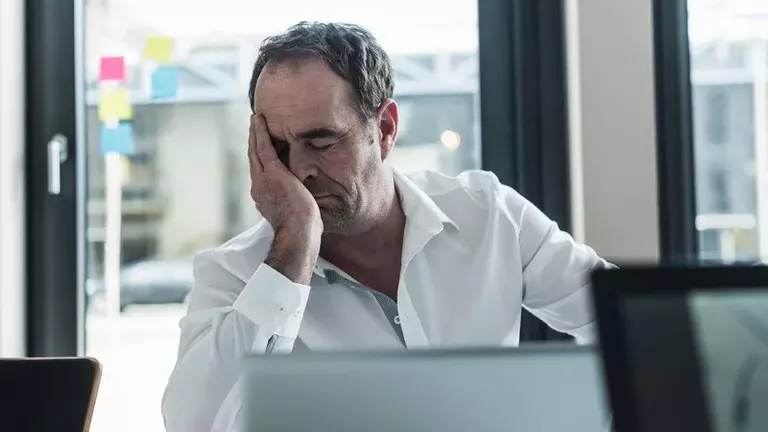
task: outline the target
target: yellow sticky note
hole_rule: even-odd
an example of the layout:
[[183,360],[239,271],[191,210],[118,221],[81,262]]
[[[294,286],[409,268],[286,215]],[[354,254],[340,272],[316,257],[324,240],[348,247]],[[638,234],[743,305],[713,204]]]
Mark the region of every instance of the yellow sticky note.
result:
[[130,102],[128,90],[123,88],[102,88],[100,92],[98,111],[100,121],[105,122],[111,122],[131,119],[133,114]]
[[144,56],[148,59],[160,62],[166,62],[171,60],[173,48],[173,39],[169,37],[150,37],[146,39],[144,52]]

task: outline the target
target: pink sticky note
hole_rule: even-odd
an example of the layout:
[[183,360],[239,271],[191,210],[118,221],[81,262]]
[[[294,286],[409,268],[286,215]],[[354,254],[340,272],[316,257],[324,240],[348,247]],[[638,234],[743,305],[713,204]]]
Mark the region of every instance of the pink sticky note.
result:
[[117,57],[102,57],[100,61],[100,66],[99,81],[113,80],[118,81],[124,81],[125,77],[125,65],[123,56]]

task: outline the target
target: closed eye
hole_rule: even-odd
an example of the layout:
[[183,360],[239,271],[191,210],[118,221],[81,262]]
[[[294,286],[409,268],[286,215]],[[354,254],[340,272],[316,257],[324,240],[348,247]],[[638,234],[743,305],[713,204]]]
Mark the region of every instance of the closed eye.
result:
[[329,149],[335,145],[337,143],[334,141],[325,141],[327,142],[319,141],[321,142],[314,141],[316,142],[311,142],[310,145],[313,149],[318,150],[325,150]]

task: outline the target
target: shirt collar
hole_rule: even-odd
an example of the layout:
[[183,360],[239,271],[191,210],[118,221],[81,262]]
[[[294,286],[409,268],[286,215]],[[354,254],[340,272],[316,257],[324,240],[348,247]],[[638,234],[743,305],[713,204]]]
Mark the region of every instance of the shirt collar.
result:
[[393,169],[395,185],[400,195],[401,203],[407,220],[416,224],[428,230],[431,234],[436,235],[447,225],[451,226],[457,230],[459,229],[457,224],[447,216],[439,206],[422,190],[407,177],[394,168]]
[[[459,227],[453,220],[449,218],[441,208],[422,190],[407,177],[396,169],[392,167],[395,185],[400,197],[402,207],[406,217],[407,222],[416,225],[425,230],[433,236],[438,234],[443,230],[445,225],[447,225],[458,231]],[[315,274],[325,277],[324,270],[332,270],[340,272],[344,277],[345,273],[321,257],[318,257],[314,270]]]

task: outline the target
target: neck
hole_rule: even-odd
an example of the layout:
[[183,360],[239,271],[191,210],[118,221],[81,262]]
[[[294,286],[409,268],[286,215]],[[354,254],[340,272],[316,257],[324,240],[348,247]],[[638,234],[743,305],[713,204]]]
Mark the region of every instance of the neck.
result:
[[402,250],[402,246],[405,227],[405,215],[393,184],[388,194],[388,198],[380,201],[385,204],[372,226],[358,234],[351,235],[333,234],[323,234],[320,255],[326,260],[342,268],[351,266],[360,269],[378,269],[386,266],[391,260],[395,259],[398,266]]

